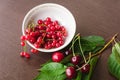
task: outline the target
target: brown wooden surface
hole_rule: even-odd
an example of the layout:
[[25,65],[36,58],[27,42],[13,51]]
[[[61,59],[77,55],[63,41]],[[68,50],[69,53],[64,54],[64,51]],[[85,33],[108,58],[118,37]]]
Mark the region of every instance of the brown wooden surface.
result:
[[[88,35],[98,35],[102,36],[107,40],[108,40],[116,33],[120,31],[120,0],[0,0],[0,80],[32,80],[37,74],[38,73],[37,70],[40,66],[40,65],[48,60],[51,56],[51,54],[49,53],[44,53],[40,52],[40,54],[38,56],[34,55],[32,55],[30,60],[27,60],[20,57],[19,54],[20,53],[22,49],[20,45],[20,41],[19,37],[21,36],[21,29],[22,21],[26,13],[32,8],[37,5],[48,2],[61,4],[62,5],[66,7],[72,12],[75,17],[77,24],[77,31],[76,33],[80,32],[81,34],[85,36]],[[110,53],[111,53],[111,49],[109,47],[103,54],[98,62],[91,80],[117,80],[109,74],[107,68],[107,59]],[[28,50],[30,50],[30,47],[28,47]]]

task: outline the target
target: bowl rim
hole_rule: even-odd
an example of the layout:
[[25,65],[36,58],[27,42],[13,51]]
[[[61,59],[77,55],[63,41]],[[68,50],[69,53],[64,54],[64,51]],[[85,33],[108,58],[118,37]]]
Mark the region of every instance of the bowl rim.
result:
[[46,52],[53,52],[58,51],[64,48],[68,45],[69,45],[69,44],[72,40],[76,32],[76,23],[75,18],[71,12],[65,7],[59,4],[53,3],[45,3],[38,5],[29,10],[27,14],[25,16],[23,20],[22,27],[22,34],[25,35],[25,32],[24,25],[26,21],[26,20],[32,12],[40,7],[49,6],[57,6],[65,10],[65,12],[66,10],[68,14],[69,12],[69,16],[70,14],[72,18],[74,22],[73,21],[74,25],[74,32],[71,40],[65,44],[64,44],[61,46],[57,48],[50,49],[46,49],[42,48],[43,49],[39,48],[35,48],[33,44],[32,44],[28,41],[27,40],[28,45],[29,45],[33,48],[39,50],[37,51]]

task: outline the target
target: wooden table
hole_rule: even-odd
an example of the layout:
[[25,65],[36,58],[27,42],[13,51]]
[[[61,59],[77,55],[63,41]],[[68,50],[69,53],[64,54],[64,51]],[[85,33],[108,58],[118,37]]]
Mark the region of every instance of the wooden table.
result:
[[[76,33],[80,32],[83,36],[92,35],[99,35],[104,37],[107,42],[115,33],[119,33],[120,29],[120,1],[118,0],[1,0],[0,5],[0,80],[31,80],[38,74],[37,70],[40,66],[41,64],[45,62],[52,57],[50,53],[45,53],[39,52],[41,53],[37,56],[35,55],[31,55],[31,59],[27,60],[20,57],[19,54],[22,50],[21,46],[20,45],[20,39],[19,39],[22,34],[21,31],[21,27],[23,19],[26,14],[29,10],[35,6],[40,4],[49,2],[53,3],[57,3],[62,5],[69,9],[73,14],[76,20],[77,26],[77,31]],[[111,52],[111,48],[110,48],[105,51],[99,60],[91,80],[117,80],[109,74],[107,68],[107,61],[108,57]],[[29,52],[30,51],[30,47],[28,47]]]

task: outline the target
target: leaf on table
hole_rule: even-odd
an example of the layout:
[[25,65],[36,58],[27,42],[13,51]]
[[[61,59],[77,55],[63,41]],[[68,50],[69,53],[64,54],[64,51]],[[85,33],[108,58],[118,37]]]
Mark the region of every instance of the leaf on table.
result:
[[[91,52],[95,53],[96,52],[102,48],[104,46],[105,42],[104,38],[99,36],[96,36],[92,35],[94,36],[81,37],[81,39],[80,39],[83,52]],[[81,53],[81,51],[79,47],[78,41],[76,41],[75,44],[74,48],[76,53]]]
[[40,69],[40,73],[39,74],[34,80],[64,80],[66,77],[65,73],[64,75],[66,68],[66,66],[60,63],[52,62],[49,63],[45,65]]
[[[113,47],[112,50],[112,54],[109,56],[108,61],[108,68],[109,72],[113,75],[118,79],[120,79],[120,54],[119,56],[120,53],[118,49],[120,49],[120,43],[116,43]],[[117,47],[116,48],[116,46],[117,46]]]

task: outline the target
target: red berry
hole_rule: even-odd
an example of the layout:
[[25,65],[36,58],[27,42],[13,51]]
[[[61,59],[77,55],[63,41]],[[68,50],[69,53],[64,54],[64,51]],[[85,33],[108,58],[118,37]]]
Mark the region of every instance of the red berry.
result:
[[21,57],[25,57],[25,52],[21,52],[20,55]]
[[47,22],[51,22],[51,18],[49,17],[47,17],[46,20]]
[[40,18],[37,23],[40,24],[44,23],[43,22]]
[[30,40],[31,36],[29,35],[27,35],[25,36],[26,40]]
[[26,53],[25,52],[25,56],[28,60],[30,58],[30,54]]
[[81,72],[84,73],[89,73],[90,69],[90,64],[87,64],[81,68]]
[[61,46],[60,45],[59,43],[56,43],[56,46],[57,48]]
[[31,28],[27,28],[25,31],[26,34],[28,34],[33,30]]
[[37,40],[38,43],[42,43],[42,37],[39,37]]
[[81,58],[78,54],[77,56],[73,56],[71,59],[71,61],[74,65],[78,65],[80,63],[81,59]]
[[37,52],[38,54],[38,50],[34,49],[31,49],[31,52],[36,54]]
[[68,55],[72,53],[72,51],[70,50],[68,50],[64,52],[66,53],[64,54]]
[[76,72],[75,68],[71,66],[70,68],[69,66],[66,70],[66,75],[68,79],[72,79],[76,77]]
[[64,56],[63,53],[59,52],[54,52],[52,56],[52,60],[55,62],[59,62],[63,60]]
[[32,37],[28,40],[32,43],[35,43],[36,41],[37,40],[33,37]]
[[25,46],[25,42],[22,41],[21,44],[21,46]]
[[24,35],[23,35],[19,38],[23,41],[26,39]]
[[60,37],[62,36],[61,32],[57,32],[57,36]]
[[34,43],[35,48],[40,48],[40,44],[36,42],[37,43]]
[[35,32],[30,32],[30,36],[34,37],[36,35]]

